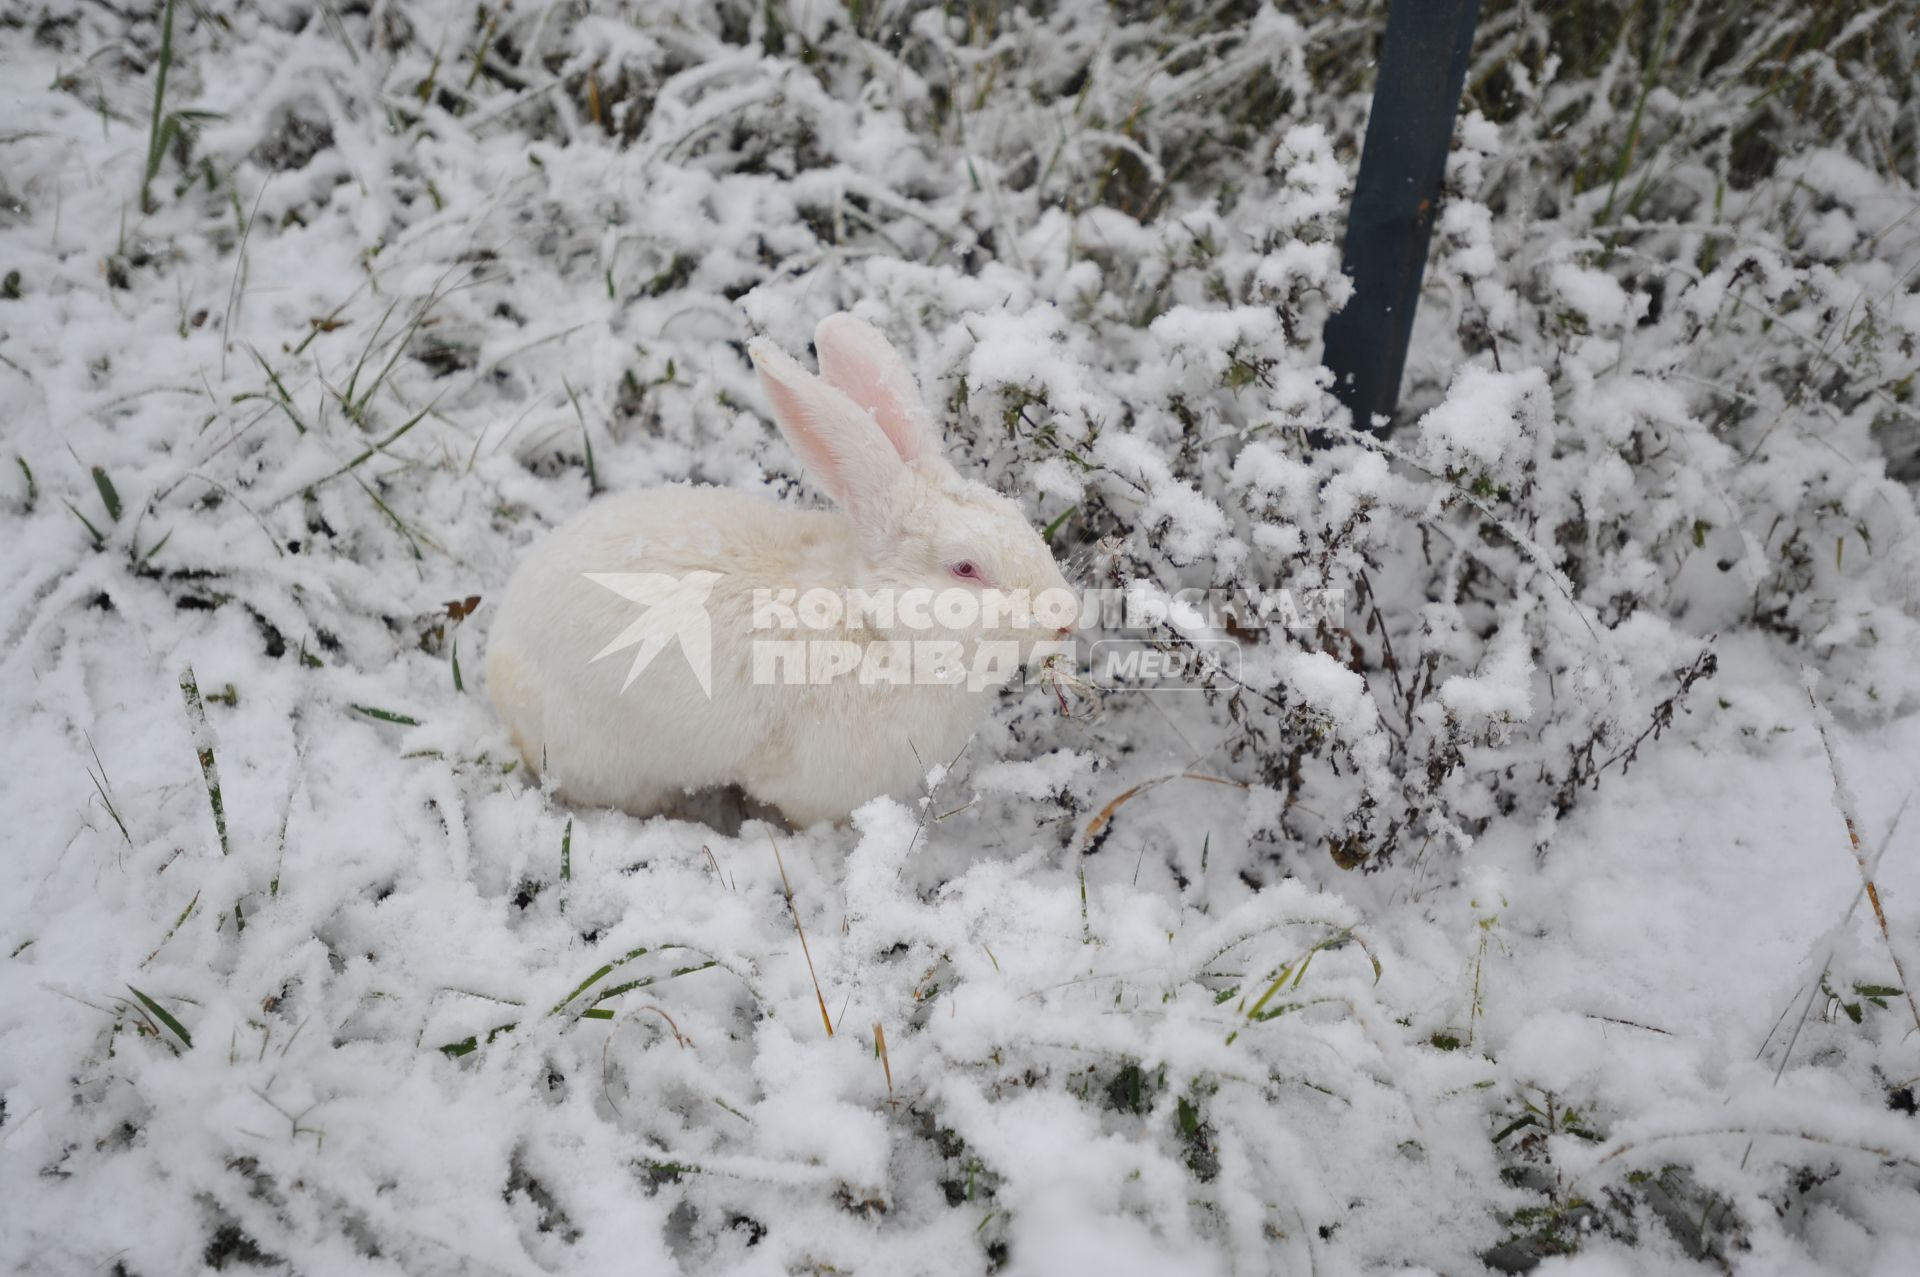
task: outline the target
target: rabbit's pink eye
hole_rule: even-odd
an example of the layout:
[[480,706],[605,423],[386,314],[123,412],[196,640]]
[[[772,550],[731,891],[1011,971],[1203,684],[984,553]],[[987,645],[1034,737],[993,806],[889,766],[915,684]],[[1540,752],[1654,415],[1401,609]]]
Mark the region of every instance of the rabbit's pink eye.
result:
[[977,580],[981,578],[981,572],[979,566],[972,561],[960,561],[951,566],[950,571],[957,578],[964,579]]

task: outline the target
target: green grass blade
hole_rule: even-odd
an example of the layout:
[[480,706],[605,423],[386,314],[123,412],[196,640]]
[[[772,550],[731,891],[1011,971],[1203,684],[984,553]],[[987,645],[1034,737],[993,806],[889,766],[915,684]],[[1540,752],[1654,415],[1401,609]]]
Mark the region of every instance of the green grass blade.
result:
[[62,500],[69,509],[82,523],[90,535],[96,550],[104,548],[106,541],[104,534],[76,507],[69,501]]
[[128,984],[129,990],[147,1010],[180,1039],[187,1048],[192,1048],[192,1040],[188,1032],[178,1019],[147,994]]
[[257,349],[249,344],[248,351],[260,366],[278,396],[277,402],[300,434],[307,433],[307,427],[293,406],[292,398],[279,376]]
[[166,0],[163,16],[160,48],[158,52],[156,81],[151,116],[149,147],[141,188],[141,204],[143,211],[151,212],[154,208],[150,193],[150,188],[165,152],[168,135],[163,126],[163,109],[167,81],[172,55],[172,39],[175,5],[173,0]]
[[379,721],[406,726],[421,726],[421,721],[406,715],[358,704],[349,706],[356,711]]
[[169,529],[155,544],[146,551],[138,555],[138,564],[144,567],[167,543],[171,537],[173,529]]
[[122,503],[115,487],[104,469],[98,465],[91,467],[91,474],[111,521],[117,522],[122,514]]
[[598,478],[590,434],[578,397],[567,379],[563,377],[562,382],[581,428],[584,451],[585,463],[591,494],[597,494],[602,491]]
[[222,855],[229,854],[229,841],[220,779],[214,749],[213,735],[206,714],[202,698],[193,669],[189,666],[184,669],[179,681],[188,714],[190,729],[209,798]]

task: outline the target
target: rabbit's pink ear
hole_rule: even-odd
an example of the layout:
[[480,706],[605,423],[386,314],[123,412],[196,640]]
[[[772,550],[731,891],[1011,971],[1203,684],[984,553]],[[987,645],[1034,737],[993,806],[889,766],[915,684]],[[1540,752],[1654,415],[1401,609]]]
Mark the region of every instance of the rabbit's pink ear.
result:
[[822,319],[815,331],[815,342],[823,377],[870,413],[902,459],[910,463],[938,452],[938,437],[914,379],[905,362],[877,329],[845,312]]
[[906,465],[875,425],[868,412],[840,390],[809,373],[775,344],[757,337],[747,347],[773,407],[776,423],[807,469],[858,526],[867,531],[883,531],[887,527],[890,491]]

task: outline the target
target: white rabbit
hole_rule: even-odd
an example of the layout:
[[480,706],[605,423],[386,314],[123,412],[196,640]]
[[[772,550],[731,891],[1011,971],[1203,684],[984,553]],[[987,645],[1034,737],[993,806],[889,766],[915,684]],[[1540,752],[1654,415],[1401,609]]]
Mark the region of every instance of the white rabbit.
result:
[[[992,686],[878,682],[858,672],[811,684],[755,647],[770,640],[876,643],[958,640],[964,664],[1011,633],[1021,646],[1006,676],[1039,653],[1063,649],[1078,609],[1049,550],[1012,501],[962,476],[938,453],[939,437],[906,364],[875,329],[847,314],[822,320],[814,336],[823,375],[811,375],[770,342],[758,338],[748,347],[782,433],[842,512],[804,509],[747,493],[702,486],[675,486],[604,497],[533,547],[511,579],[492,628],[485,672],[489,693],[533,776],[544,773],[566,799],[653,815],[689,792],[734,784],[799,826],[844,818],[874,795],[911,792],[931,767],[957,755],[989,703]],[[851,589],[903,598],[935,592],[1021,592],[1044,604],[1028,618],[949,611],[932,631],[909,623],[934,619],[905,606],[887,623],[767,632],[771,601]]]

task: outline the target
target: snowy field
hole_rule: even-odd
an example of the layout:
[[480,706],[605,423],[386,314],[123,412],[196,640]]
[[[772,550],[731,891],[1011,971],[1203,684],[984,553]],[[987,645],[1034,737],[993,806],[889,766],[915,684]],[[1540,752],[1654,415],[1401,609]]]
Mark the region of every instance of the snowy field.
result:
[[[1920,1270],[1920,1017],[1905,979],[1920,964],[1920,519],[1908,484],[1920,434],[1920,112],[1912,6],[1485,4],[1402,402],[1408,419],[1383,446],[1352,434],[1319,365],[1383,5],[419,0],[149,4],[17,0],[0,18],[0,1269],[25,1274],[1329,1274],[1407,1272],[1910,1274]],[[815,321],[846,308],[886,331],[919,374],[959,468],[1017,498],[1085,586],[1343,589],[1345,625],[1244,631],[1236,674],[1145,694],[1009,688],[964,754],[840,828],[731,827],[568,807],[527,780],[481,682],[488,625],[517,556],[599,493],[686,479],[818,501],[769,419],[744,343],[762,333],[804,357]],[[1213,637],[1173,618],[1154,637],[1175,653]]]

